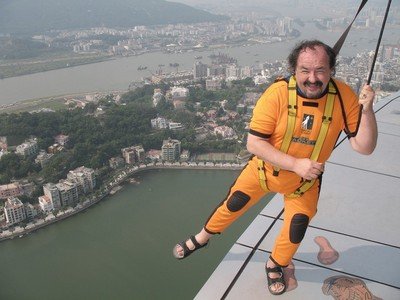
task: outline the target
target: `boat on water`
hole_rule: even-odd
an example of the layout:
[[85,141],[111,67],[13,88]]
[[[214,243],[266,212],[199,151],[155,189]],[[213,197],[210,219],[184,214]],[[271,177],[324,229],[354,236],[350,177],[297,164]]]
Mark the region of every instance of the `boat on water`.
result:
[[200,56],[196,56],[193,58],[198,59],[202,59],[204,57]]
[[139,70],[146,70],[147,68],[147,66],[141,66],[141,65],[136,69]]

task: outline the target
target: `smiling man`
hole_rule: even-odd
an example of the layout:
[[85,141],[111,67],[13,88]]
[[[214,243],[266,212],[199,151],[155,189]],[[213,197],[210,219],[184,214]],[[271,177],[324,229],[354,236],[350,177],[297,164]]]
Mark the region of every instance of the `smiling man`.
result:
[[230,189],[226,197],[210,216],[201,231],[195,236],[176,245],[173,250],[174,256],[179,259],[183,259],[195,251],[205,246],[213,235],[223,231],[262,197],[268,193],[281,193],[284,197],[284,223],[266,265],[268,288],[271,294],[278,295],[284,293],[286,289],[283,270],[291,261],[305,235],[309,222],[316,213],[322,178],[326,162],[334,148],[339,135],[342,131],[346,133],[354,150],[363,154],[371,154],[375,148],[377,140],[377,127],[373,107],[374,91],[368,84],[363,87],[359,98],[346,83],[332,78],[335,72],[336,55],[332,48],[317,40],[300,42],[290,54],[288,59],[291,77],[274,82],[262,95],[255,106],[248,136],[247,149],[254,155],[242,171]]

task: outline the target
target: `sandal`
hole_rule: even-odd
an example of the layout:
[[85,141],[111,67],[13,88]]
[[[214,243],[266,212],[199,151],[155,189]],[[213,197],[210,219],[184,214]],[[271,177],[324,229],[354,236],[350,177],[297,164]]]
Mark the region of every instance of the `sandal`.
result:
[[[173,252],[174,257],[178,259],[183,259],[187,257],[195,251],[204,247],[208,245],[208,241],[204,244],[203,245],[199,244],[195,237],[196,236],[190,236],[190,239],[194,245],[194,248],[190,250],[186,244],[186,241],[183,241],[179,243],[174,247]],[[179,254],[177,251],[177,246],[181,246],[183,249],[183,255],[179,255]]]
[[[266,271],[268,283],[268,288],[271,294],[274,295],[279,295],[283,294],[286,290],[286,285],[282,268],[279,266],[277,266],[273,268],[266,267]],[[278,283],[284,286],[282,290],[278,292],[272,289],[275,283]],[[280,276],[276,278],[272,278],[270,277],[271,273],[278,273],[281,275]]]

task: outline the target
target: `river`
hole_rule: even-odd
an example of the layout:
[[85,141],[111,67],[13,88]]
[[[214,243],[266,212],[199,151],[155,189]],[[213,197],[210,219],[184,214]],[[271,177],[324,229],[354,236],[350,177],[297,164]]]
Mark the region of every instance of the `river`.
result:
[[[198,51],[174,54],[169,54],[157,52],[144,54],[139,56],[120,58],[102,62],[10,78],[0,79],[0,105],[24,100],[70,94],[101,91],[105,92],[118,90],[124,92],[132,81],[140,81],[142,77],[147,77],[158,70],[160,65],[165,65],[161,68],[166,72],[176,71],[176,68],[169,67],[169,63],[179,63],[178,70],[192,70],[195,60],[195,56],[202,56],[203,63],[209,63],[208,54],[222,52],[236,58],[240,66],[251,65],[261,62],[285,59],[288,53],[295,43],[302,39],[318,38],[331,45],[333,45],[342,32],[328,32],[319,30],[311,23],[307,23],[301,29],[302,35],[297,39],[278,43],[222,48],[212,50]],[[341,54],[347,56],[351,56],[361,51],[368,50],[375,50],[379,29],[370,30],[351,30],[345,45],[343,46]],[[398,28],[386,28],[382,43],[397,43],[399,32]],[[138,66],[147,66],[147,70],[137,71]]]
[[134,176],[141,184],[128,184],[116,194],[107,198],[84,212],[20,238],[6,241],[0,243],[0,255],[2,262],[0,273],[1,282],[0,299],[15,300],[55,299],[59,300],[80,299],[192,299],[205,282],[233,244],[259,211],[266,205],[267,201],[262,200],[223,234],[215,237],[208,247],[192,255],[189,259],[179,261],[172,257],[172,247],[179,241],[198,231],[215,206],[223,199],[238,171],[218,170],[163,170],[144,171]]

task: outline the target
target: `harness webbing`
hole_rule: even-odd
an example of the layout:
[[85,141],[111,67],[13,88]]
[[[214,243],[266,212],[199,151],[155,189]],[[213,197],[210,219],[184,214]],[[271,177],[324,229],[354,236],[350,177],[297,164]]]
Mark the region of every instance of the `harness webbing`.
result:
[[[288,113],[287,128],[280,148],[280,152],[287,153],[293,136],[293,133],[296,120],[297,106],[297,98],[296,85],[296,81],[292,75],[289,80],[288,87],[289,92],[288,107]],[[278,176],[280,168],[274,166],[273,176]]]
[[267,182],[265,172],[264,161],[260,159],[258,159],[258,167],[259,179],[260,185],[265,192],[269,192],[269,190],[266,183]]
[[[334,105],[334,100],[337,92],[332,82],[329,82],[327,99],[322,119],[321,127],[317,139],[310,157],[311,160],[316,161],[318,158],[322,149],[330,124],[332,120],[332,116]],[[284,138],[281,146],[280,151],[287,153],[291,141],[293,137],[294,125],[295,125],[297,109],[297,99],[296,82],[293,76],[289,80],[288,88],[289,92],[288,119],[288,123]],[[266,180],[264,162],[260,159],[258,159],[258,168],[260,185],[264,191],[269,192]],[[299,197],[312,187],[316,180],[305,180],[299,188],[293,193],[286,197]],[[278,176],[280,168],[274,167],[273,175]]]

